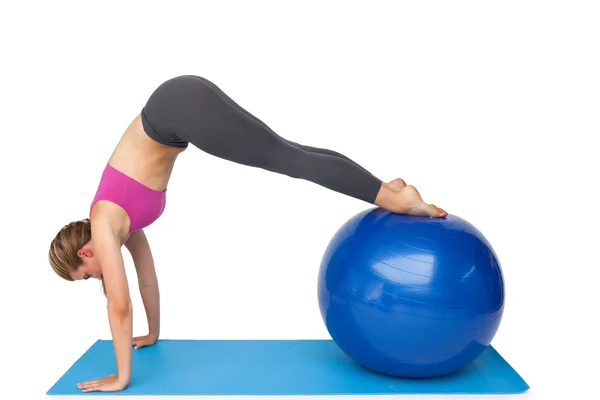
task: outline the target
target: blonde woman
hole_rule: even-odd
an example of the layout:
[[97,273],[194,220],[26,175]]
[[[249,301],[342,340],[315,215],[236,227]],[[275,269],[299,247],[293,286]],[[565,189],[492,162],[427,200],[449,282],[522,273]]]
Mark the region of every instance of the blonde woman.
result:
[[[63,227],[51,243],[49,257],[50,265],[61,278],[71,281],[93,278],[102,280],[107,299],[109,320],[117,363],[117,374],[80,383],[78,387],[84,392],[97,391],[118,391],[124,389],[130,382],[132,349],[156,344],[160,331],[159,291],[152,255],[143,229],[159,218],[165,207],[168,182],[177,156],[191,144],[209,154],[238,163],[310,181],[327,188],[401,214],[442,218],[448,214],[442,209],[424,202],[416,189],[399,178],[386,184],[346,156],[333,151],[301,145],[280,137],[261,121],[242,108],[211,82],[199,76],[184,75],[167,80],[154,91],[140,113],[126,130],[108,161],[90,208],[89,219],[73,222]],[[141,295],[148,318],[149,332],[146,336],[132,338],[132,307],[121,249],[123,245],[130,251],[137,271]]]

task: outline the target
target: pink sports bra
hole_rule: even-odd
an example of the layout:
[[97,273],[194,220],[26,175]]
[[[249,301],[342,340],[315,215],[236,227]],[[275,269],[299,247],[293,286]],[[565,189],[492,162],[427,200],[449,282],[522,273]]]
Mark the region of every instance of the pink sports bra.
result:
[[148,226],[159,218],[165,209],[166,201],[166,191],[157,191],[146,186],[107,164],[103,172],[97,192],[90,207],[90,214],[97,201],[102,200],[106,200],[114,203],[122,207],[126,212],[130,219],[130,233],[141,229]]

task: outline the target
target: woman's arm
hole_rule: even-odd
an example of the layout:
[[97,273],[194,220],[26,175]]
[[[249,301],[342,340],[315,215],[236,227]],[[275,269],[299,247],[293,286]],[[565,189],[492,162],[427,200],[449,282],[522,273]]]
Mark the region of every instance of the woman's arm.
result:
[[117,378],[119,386],[126,387],[129,383],[131,374],[132,308],[123,258],[121,252],[121,243],[120,236],[110,224],[100,220],[96,220],[91,224],[94,252],[101,266],[107,301],[109,322],[113,340],[118,372]]
[[152,344],[157,341],[160,333],[160,296],[157,277],[153,258],[147,238],[143,230],[139,230],[131,234],[125,245],[132,257],[136,269],[138,280],[138,284],[148,321],[148,336],[151,343],[141,343],[141,345],[147,345]]
[[108,315],[117,365],[117,375],[112,374],[106,377],[80,383],[76,385],[84,392],[97,391],[115,391],[122,390],[129,385],[131,374],[132,342],[132,307],[121,248],[126,236],[128,227],[128,217],[125,211],[119,206],[113,203],[105,201],[99,201],[94,207],[91,214],[92,250],[101,268],[107,300]]

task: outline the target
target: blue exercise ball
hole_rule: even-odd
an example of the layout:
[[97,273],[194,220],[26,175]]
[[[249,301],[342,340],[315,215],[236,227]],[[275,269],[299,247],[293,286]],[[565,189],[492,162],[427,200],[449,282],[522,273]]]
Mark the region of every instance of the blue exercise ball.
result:
[[504,283],[500,263],[490,244],[479,230],[462,218],[450,214],[444,218],[405,216],[376,208],[363,211],[350,219],[334,235],[323,256],[318,279],[318,300],[321,313],[329,334],[342,351],[359,364],[371,370],[390,375],[408,378],[428,378],[448,374],[468,365],[480,355],[490,343],[500,324],[504,307]]

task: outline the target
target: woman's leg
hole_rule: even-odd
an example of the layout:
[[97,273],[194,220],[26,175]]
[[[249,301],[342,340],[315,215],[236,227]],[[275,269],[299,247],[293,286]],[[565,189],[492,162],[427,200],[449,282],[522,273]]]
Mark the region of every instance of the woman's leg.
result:
[[272,135],[276,136],[292,145],[300,148],[308,152],[331,155],[345,159],[353,164],[369,173],[365,168],[348,157],[332,150],[304,145],[291,141],[280,136],[261,120],[239,105],[216,85],[212,82],[202,77],[197,77],[209,86],[216,92],[217,92],[222,99],[240,112],[245,114],[269,131],[270,131]]
[[[276,132],[274,132],[271,128],[258,118],[243,108],[232,99],[217,86],[210,81],[202,77],[198,77],[220,94],[221,98],[232,106],[236,108],[241,112],[245,113],[252,118],[258,123],[263,125],[267,129],[274,135],[279,136]],[[319,148],[300,144],[284,138],[280,138],[291,144],[307,151],[316,153],[327,154],[343,158],[355,164],[355,165],[369,173],[365,168],[348,157],[342,154],[329,149]],[[397,178],[387,183],[390,188],[395,191],[398,191],[407,186],[406,182],[401,178]]]
[[307,150],[291,143],[276,134],[263,123],[235,103],[215,85],[200,77],[189,75],[184,75],[167,81],[153,93],[143,111],[151,124],[161,126],[165,135],[175,136],[214,156],[244,165],[255,167],[282,174],[295,178],[307,180],[333,190],[373,204],[382,185],[380,180],[347,158],[337,155],[320,153]]
[[424,215],[442,214],[431,206],[425,205],[415,189],[409,186],[397,192],[349,158],[330,150],[308,148],[283,139],[262,122],[234,102],[215,85],[203,78],[192,75],[184,75],[165,82],[153,93],[143,111],[148,121],[164,134],[183,142],[187,142],[212,155],[234,162],[263,169],[301,179],[307,180],[340,193],[375,204],[394,212]]

